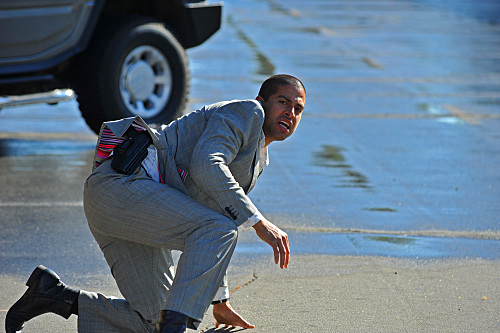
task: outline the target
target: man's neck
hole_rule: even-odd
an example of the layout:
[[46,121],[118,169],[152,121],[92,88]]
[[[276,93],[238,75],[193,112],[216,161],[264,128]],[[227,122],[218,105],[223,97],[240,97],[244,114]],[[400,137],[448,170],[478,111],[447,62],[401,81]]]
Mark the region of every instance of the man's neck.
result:
[[265,139],[265,143],[264,147],[266,147],[273,141],[271,140],[266,137]]

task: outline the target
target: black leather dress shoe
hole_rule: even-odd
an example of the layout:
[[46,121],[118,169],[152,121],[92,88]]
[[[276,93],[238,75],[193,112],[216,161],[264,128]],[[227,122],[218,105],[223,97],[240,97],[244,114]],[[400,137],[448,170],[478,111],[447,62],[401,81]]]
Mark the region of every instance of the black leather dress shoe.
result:
[[159,316],[154,333],[186,333],[187,325],[189,317],[181,313],[173,311],[167,310],[162,310],[159,312]]
[[29,288],[24,294],[9,310],[6,317],[5,323],[6,333],[13,333],[20,332],[24,326],[25,322],[39,315],[50,312],[55,313],[67,319],[72,314],[71,310],[72,306],[79,296],[79,291],[66,286],[55,272],[41,265],[33,271],[26,284]]

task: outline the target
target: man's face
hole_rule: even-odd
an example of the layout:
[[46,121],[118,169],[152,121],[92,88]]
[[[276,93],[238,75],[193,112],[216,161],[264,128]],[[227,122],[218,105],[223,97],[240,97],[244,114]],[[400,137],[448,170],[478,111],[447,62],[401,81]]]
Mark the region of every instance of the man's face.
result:
[[291,85],[284,86],[281,86],[275,94],[271,95],[266,102],[260,95],[256,98],[262,103],[265,113],[265,118],[263,128],[265,138],[266,146],[274,141],[281,141],[289,137],[296,129],[300,121],[303,109],[304,109],[306,96],[303,90]]

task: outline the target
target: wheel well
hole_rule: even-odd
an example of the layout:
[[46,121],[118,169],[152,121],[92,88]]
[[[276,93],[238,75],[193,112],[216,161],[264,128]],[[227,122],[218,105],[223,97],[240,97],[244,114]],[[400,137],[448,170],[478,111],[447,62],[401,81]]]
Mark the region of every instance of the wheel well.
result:
[[[194,0],[186,1],[186,3],[201,3],[203,6],[187,6],[183,0],[150,0],[146,1],[134,0],[102,0],[99,4],[102,8],[96,21],[98,27],[100,22],[105,21],[110,18],[112,19],[121,18],[132,15],[139,15],[154,18],[166,25],[185,49],[191,48],[200,45],[209,38],[220,28],[221,16],[221,5],[217,3],[212,5],[202,0]],[[89,35],[97,33],[90,31]]]
[[160,19],[164,19],[176,12],[183,9],[183,5],[181,1],[173,0],[168,1],[162,0],[139,1],[135,0],[107,0],[102,11],[108,15],[121,15],[129,13],[134,13],[146,15]]
[[181,25],[182,27],[182,18],[184,14],[184,6],[181,0],[151,0],[147,1],[127,0],[107,0],[102,10],[101,17],[112,17],[117,16],[121,17],[134,14],[152,17],[157,19],[168,25],[176,34],[181,39],[183,39]]

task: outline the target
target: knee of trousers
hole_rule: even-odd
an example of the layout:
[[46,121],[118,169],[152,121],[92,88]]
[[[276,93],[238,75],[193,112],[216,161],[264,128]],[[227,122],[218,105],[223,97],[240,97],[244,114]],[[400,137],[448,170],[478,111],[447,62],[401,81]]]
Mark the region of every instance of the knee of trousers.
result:
[[203,234],[202,238],[208,237],[207,241],[212,241],[217,240],[220,244],[224,244],[230,247],[236,244],[238,236],[238,228],[236,224],[229,218],[224,217],[222,218],[214,219],[204,225],[200,230],[201,234]]
[[236,242],[237,241],[238,233],[238,226],[231,219],[224,217],[225,218],[217,219],[214,223],[215,227],[223,232],[228,241],[232,242]]

